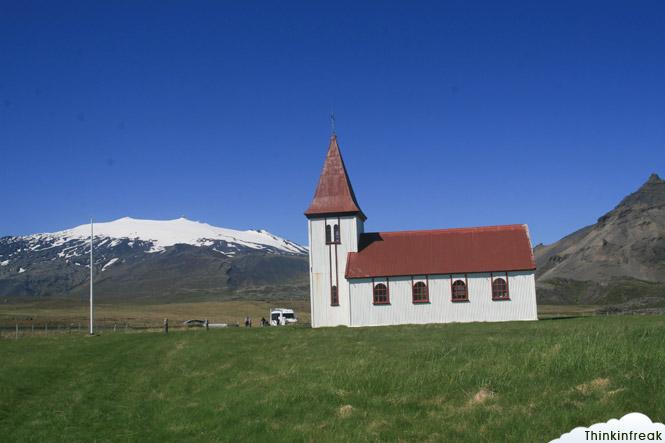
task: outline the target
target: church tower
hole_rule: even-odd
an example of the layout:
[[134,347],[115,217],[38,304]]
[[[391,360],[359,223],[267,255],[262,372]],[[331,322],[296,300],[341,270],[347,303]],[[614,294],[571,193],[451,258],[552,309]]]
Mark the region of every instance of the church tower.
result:
[[305,214],[308,220],[311,319],[312,327],[346,325],[350,325],[350,316],[349,283],[345,277],[348,252],[357,252],[359,236],[363,233],[365,217],[357,202],[341,155],[336,136],[332,134],[326,157],[314,197]]

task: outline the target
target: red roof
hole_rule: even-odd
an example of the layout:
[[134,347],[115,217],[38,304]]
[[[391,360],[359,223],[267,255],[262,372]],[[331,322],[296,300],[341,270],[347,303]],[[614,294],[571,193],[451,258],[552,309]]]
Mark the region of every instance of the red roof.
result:
[[360,236],[359,251],[349,253],[346,271],[346,278],[356,278],[421,275],[528,270],[535,270],[536,267],[526,224],[500,226],[435,230],[373,233],[365,233]]
[[330,143],[317,188],[313,199],[305,214],[308,217],[333,214],[360,214],[364,221],[366,218],[358,204],[345,167],[337,141],[336,137],[334,134],[331,138]]

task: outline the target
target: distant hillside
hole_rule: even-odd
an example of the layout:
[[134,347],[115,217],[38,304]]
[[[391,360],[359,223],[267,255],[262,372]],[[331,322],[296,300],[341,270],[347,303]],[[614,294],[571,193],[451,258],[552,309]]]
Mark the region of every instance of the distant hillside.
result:
[[538,298],[541,303],[568,303],[613,305],[614,310],[641,310],[665,308],[665,181],[653,173],[644,185],[621,201],[614,209],[598,219],[596,224],[585,227],[550,245],[538,245],[534,250],[538,268],[537,273]]
[[[266,298],[275,297],[304,297],[308,293],[307,249],[299,245],[261,230],[240,231],[217,227],[184,219],[164,221],[142,220],[123,218],[112,222],[95,224],[95,274],[96,294],[101,297],[132,298],[157,298],[178,300],[198,298],[245,296],[250,295]],[[64,231],[19,237],[0,237],[0,296],[82,296],[87,292],[89,277],[89,245],[90,225],[84,225]]]

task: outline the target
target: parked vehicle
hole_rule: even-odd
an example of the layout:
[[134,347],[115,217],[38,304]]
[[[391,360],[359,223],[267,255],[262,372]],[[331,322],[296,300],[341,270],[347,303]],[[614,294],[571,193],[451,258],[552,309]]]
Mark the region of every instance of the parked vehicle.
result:
[[184,320],[183,325],[189,328],[190,327],[204,327],[205,325],[205,320],[194,319],[190,319],[190,320],[185,321]]
[[270,325],[275,326],[285,326],[289,324],[297,323],[297,318],[294,311],[295,310],[283,308],[273,308],[270,312]]

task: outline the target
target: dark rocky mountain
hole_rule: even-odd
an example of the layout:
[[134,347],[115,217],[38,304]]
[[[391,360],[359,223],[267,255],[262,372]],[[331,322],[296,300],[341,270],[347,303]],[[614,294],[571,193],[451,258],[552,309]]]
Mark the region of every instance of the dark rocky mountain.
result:
[[540,303],[567,303],[611,305],[613,310],[647,311],[665,308],[665,181],[653,173],[644,185],[621,201],[615,208],[598,219],[596,224],[585,227],[550,245],[539,245],[534,249],[537,265],[537,292]]
[[[155,221],[124,218],[113,222],[96,224],[94,248],[95,293],[99,297],[135,299],[142,298],[159,298],[163,300],[190,300],[196,298],[251,296],[266,298],[277,297],[305,297],[308,292],[308,261],[306,248],[263,231],[236,231],[182,219],[166,221]],[[0,297],[28,296],[86,296],[89,282],[89,224],[65,231],[20,237],[0,237]]]

